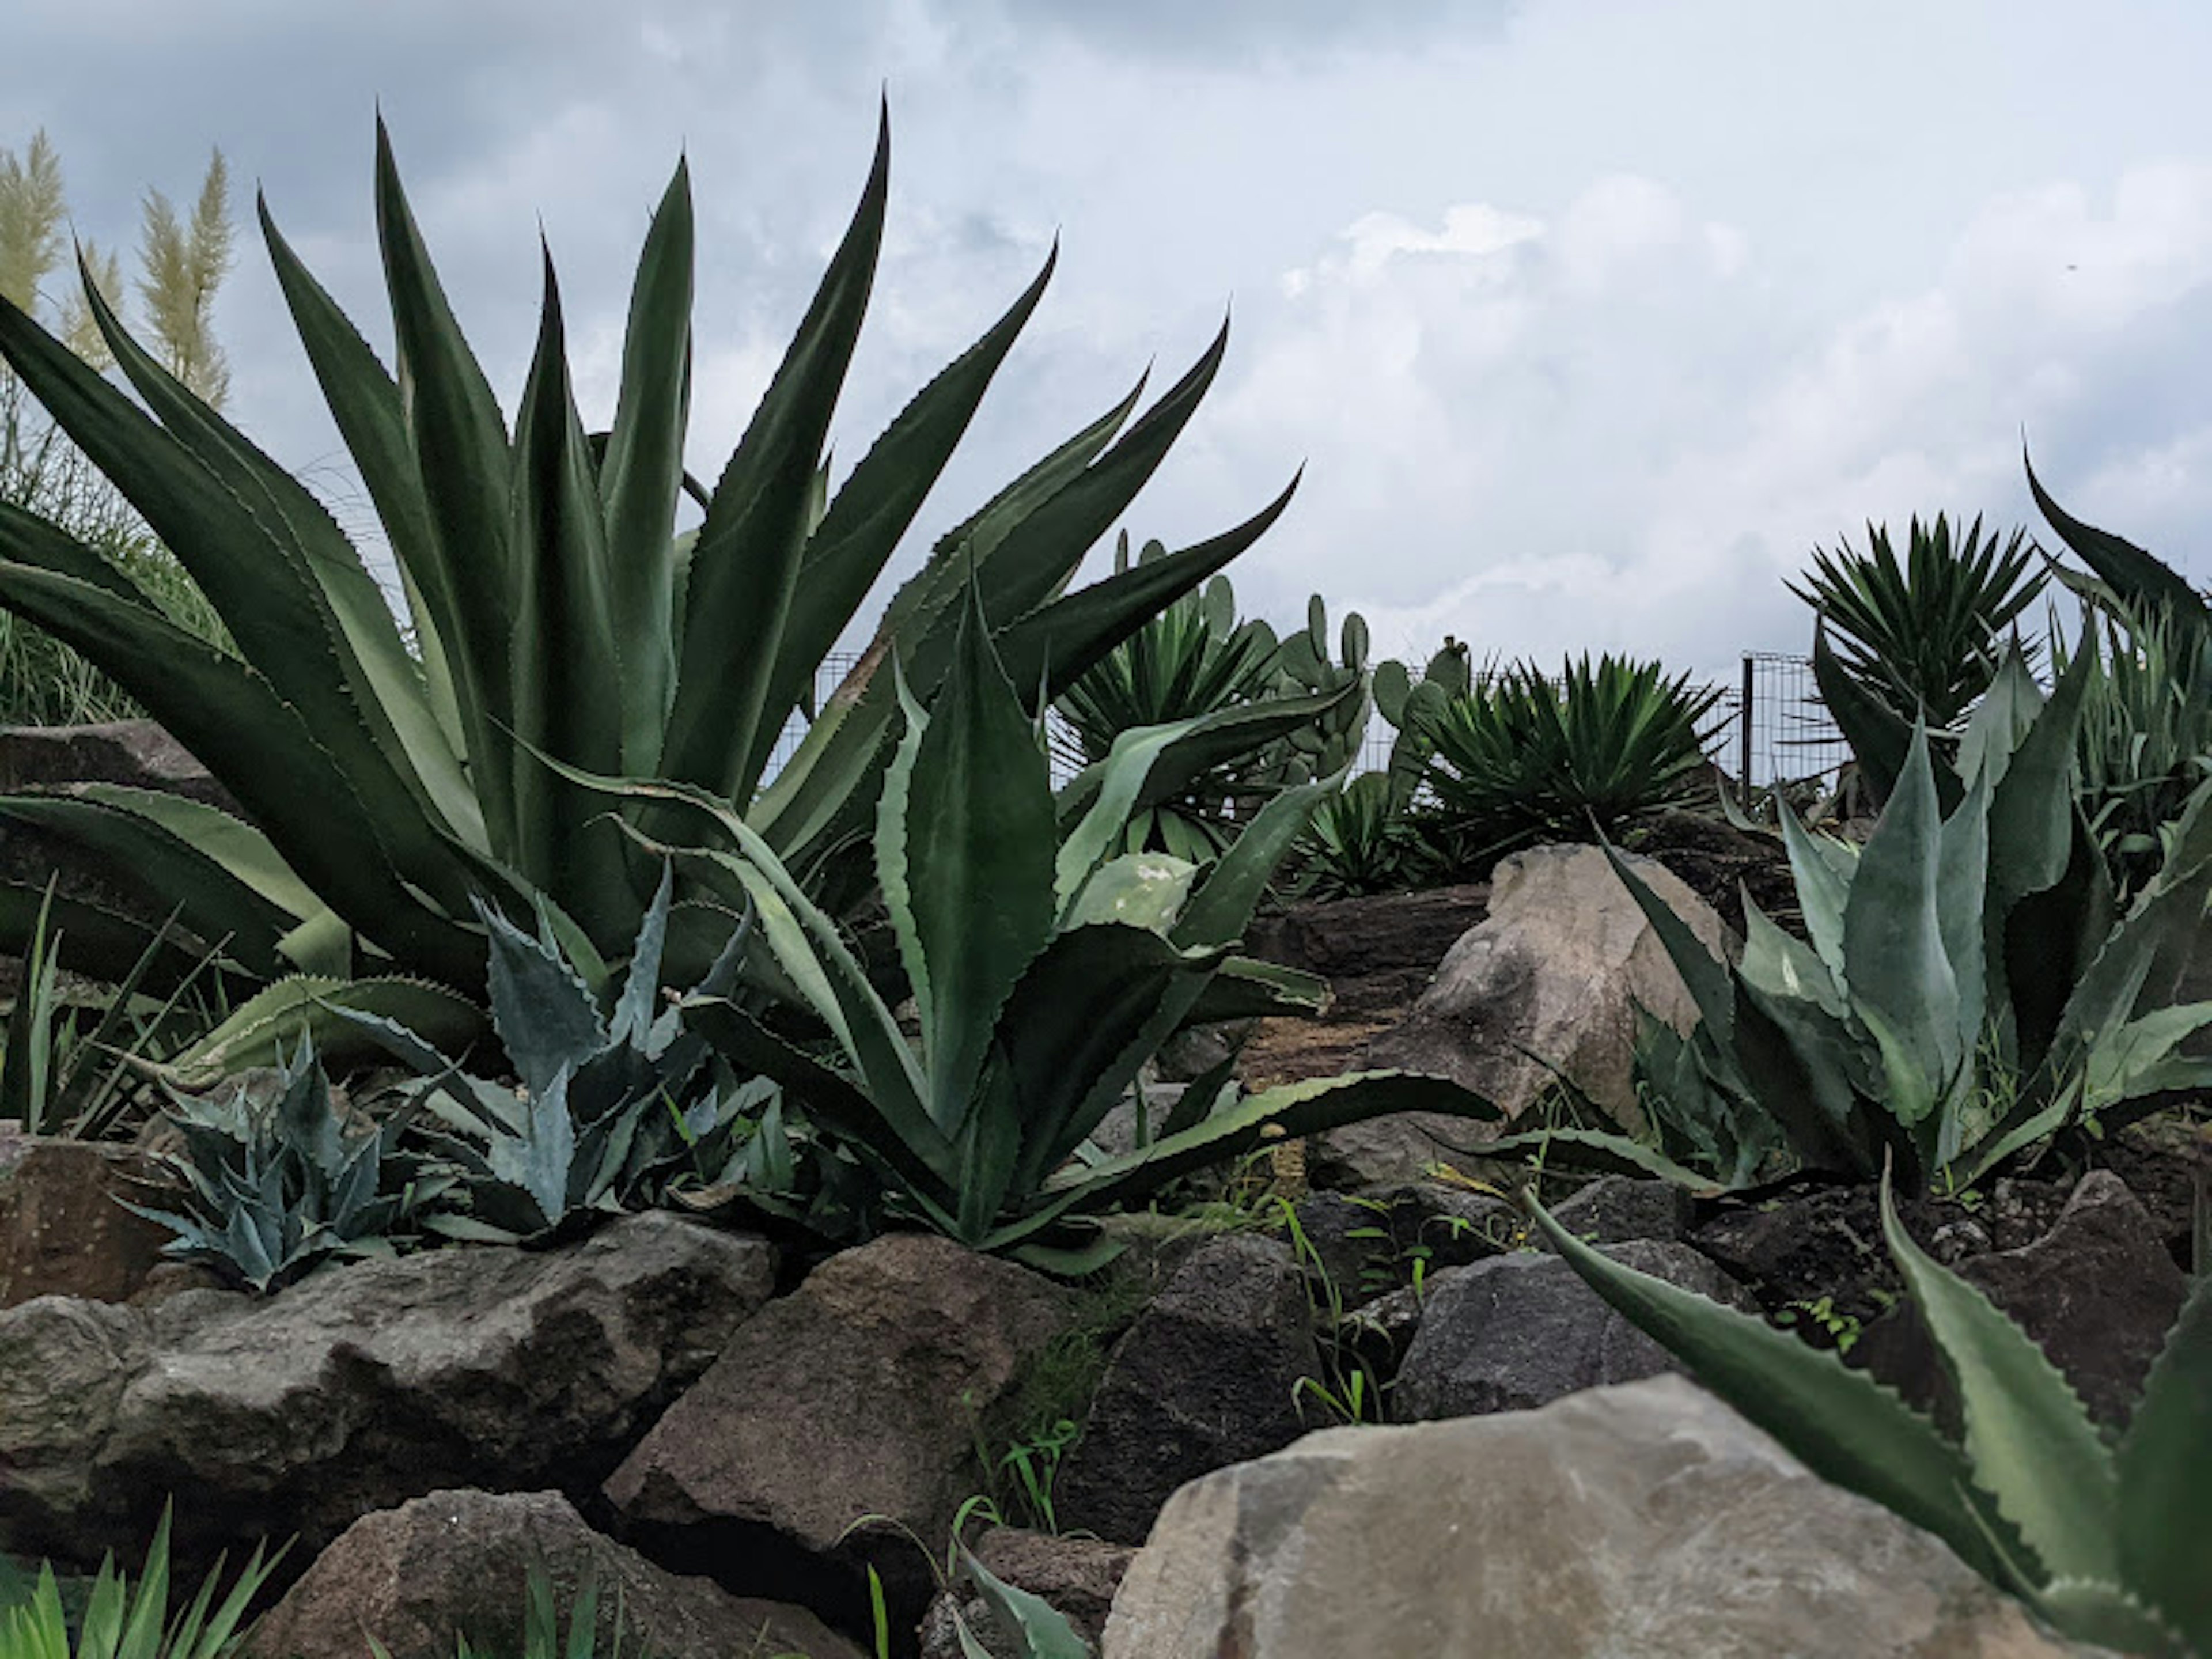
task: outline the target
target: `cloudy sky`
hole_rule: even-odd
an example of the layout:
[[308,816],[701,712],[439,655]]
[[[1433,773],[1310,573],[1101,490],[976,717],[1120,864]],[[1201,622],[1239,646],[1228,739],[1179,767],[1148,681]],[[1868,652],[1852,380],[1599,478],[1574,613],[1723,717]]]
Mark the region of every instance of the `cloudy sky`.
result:
[[[933,534],[1119,395],[1149,363],[1164,386],[1231,315],[1228,367],[1128,527],[1179,544],[1246,516],[1305,466],[1291,514],[1235,570],[1245,609],[1288,621],[1313,592],[1365,613],[1381,650],[1424,655],[1446,631],[1509,656],[1614,648],[1719,673],[1745,648],[1804,649],[1808,617],[1784,586],[1814,545],[1936,510],[2029,522],[2020,444],[2071,507],[2212,581],[2212,122],[2202,112],[2212,9],[2190,3],[1861,0],[1849,8],[1747,0],[836,0],[805,6],[761,0],[1,0],[0,147],[45,128],[60,150],[80,230],[127,243],[144,186],[187,198],[214,144],[374,338],[383,338],[368,183],[379,101],[448,289],[504,395],[518,391],[534,320],[539,227],[561,267],[587,420],[609,412],[630,260],[675,158],[689,154],[702,219],[694,470],[718,471],[794,324],[865,177],[880,89],[890,98],[894,163],[887,252],[836,439],[848,465],[907,397],[994,318],[1061,237],[1054,285],[921,526]],[[233,411],[278,457],[343,489],[337,448],[257,244],[246,242],[217,313],[235,371]]]

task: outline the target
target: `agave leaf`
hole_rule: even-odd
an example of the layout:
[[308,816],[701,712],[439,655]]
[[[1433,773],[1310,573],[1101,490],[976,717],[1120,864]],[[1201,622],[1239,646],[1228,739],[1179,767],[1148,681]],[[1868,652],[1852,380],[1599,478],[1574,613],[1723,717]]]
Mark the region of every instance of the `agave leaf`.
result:
[[194,844],[135,814],[86,797],[27,795],[0,797],[0,823],[10,820],[52,830],[112,862],[118,871],[181,903],[197,930],[225,940],[228,953],[258,973],[269,975],[282,970],[279,943],[296,922]]
[[1844,981],[1844,912],[1850,890],[1850,881],[1822,852],[1785,800],[1778,808],[1798,906],[1812,945],[1838,988]]
[[1127,729],[1115,737],[1107,757],[1062,787],[1058,802],[1061,815],[1088,800],[1081,816],[1060,841],[1055,871],[1055,894],[1066,913],[1103,860],[1121,843],[1146,778],[1162,753],[1191,721]]
[[415,573],[425,590],[447,593],[454,620],[438,630],[467,724],[466,750],[491,846],[514,846],[517,821],[511,792],[515,774],[509,631],[515,597],[515,558],[507,539],[513,469],[507,434],[495,398],[451,310],[407,201],[381,116],[377,122],[376,197],[380,237],[395,326],[406,435],[427,509],[426,566]]
[[[1065,1618],[1041,1597],[1000,1579],[987,1570],[963,1542],[958,1546],[962,1564],[1006,1640],[1017,1644],[1024,1659],[1091,1659],[1091,1650]],[[966,1659],[989,1658],[962,1624],[958,1628]]]
[[640,924],[610,1027],[609,1040],[612,1045],[644,1047],[658,1012],[660,975],[673,893],[673,866],[664,861],[659,883]]
[[676,562],[670,536],[684,484],[684,444],[690,392],[694,219],[687,161],[680,160],[652,220],[638,263],[630,299],[616,411],[598,479],[604,511],[605,582],[614,653],[621,670],[621,770],[643,774],[655,769],[675,688],[678,665],[672,629]]
[[2036,1555],[2045,1577],[2112,1581],[2117,1578],[2118,1483],[2112,1459],[2071,1387],[2027,1334],[1976,1289],[1925,1255],[1903,1229],[1886,1180],[1882,1192],[1884,1234],[1910,1293],[1959,1389],[1972,1477]]
[[[8,603],[112,673],[161,717],[180,743],[229,781],[250,817],[287,846],[297,870],[341,913],[463,984],[480,971],[479,947],[465,929],[428,907],[395,867],[368,808],[292,710],[258,674],[173,624],[86,583],[0,558],[0,593]],[[14,523],[0,514],[0,549]],[[459,882],[462,867],[455,854],[450,874]]]
[[774,640],[785,628],[811,523],[808,510],[830,423],[866,307],[881,238],[888,178],[889,139],[886,112],[860,202],[793,340],[715,489],[692,556],[683,604],[684,635],[661,768],[669,776],[728,794],[740,787],[765,714],[780,727],[784,711],[768,708],[776,661],[771,650],[730,656],[729,641],[757,635]]
[[1716,1196],[1737,1188],[1674,1162],[1656,1147],[1619,1133],[1563,1127],[1525,1132],[1501,1138],[1478,1147],[1448,1147],[1468,1158],[1509,1158],[1525,1153],[1539,1158],[1546,1167],[1665,1180],[1699,1197]]
[[601,949],[616,948],[635,915],[621,838],[595,819],[602,811],[595,799],[536,763],[533,750],[556,752],[584,769],[609,774],[620,769],[624,732],[621,687],[626,676],[616,650],[605,519],[591,454],[569,386],[559,291],[549,252],[543,258],[544,297],[538,339],[520,407],[513,448],[514,495],[507,532],[515,591],[508,647],[514,775],[510,787],[516,823],[510,860],[536,890],[560,894]]
[[[489,979],[492,1024],[526,1090],[534,1097],[550,1092],[556,1077],[607,1047],[611,1036],[588,987],[559,953],[512,926],[498,911],[479,906],[490,945]],[[549,1219],[558,1219],[558,1210],[549,1212]]]
[[1870,1498],[1942,1539],[1984,1577],[1998,1577],[1999,1562],[1982,1520],[1967,1497],[1972,1471],[1962,1452],[1888,1389],[1845,1365],[1834,1352],[1818,1349],[1758,1319],[1615,1262],[1570,1233],[1532,1198],[1527,1204],[1534,1224],[1576,1273],[1611,1306],[1688,1365],[1698,1382],[1776,1439],[1819,1476]]
[[1970,1060],[1982,1037],[1989,1008],[1985,941],[1985,899],[1990,836],[1990,817],[1991,784],[1986,774],[1977,775],[1962,799],[1939,829],[1935,896],[1941,948],[1953,972],[1956,990],[1955,1043],[1958,1054]]
[[2085,524],[2067,514],[2043,488],[2023,448],[2023,463],[2031,490],[2039,507],[2066,544],[2129,604],[2167,607],[2199,630],[2212,629],[2212,610],[2185,579],[2161,561],[2124,538]]
[[1844,910],[1845,978],[1860,1018],[1881,1042],[1893,1085],[1935,1088],[1954,1077],[1968,1051],[1959,1037],[1962,1002],[1959,977],[1945,950],[1940,895],[1942,824],[1925,727],[1915,731],[1905,764],[1872,836],[1863,850]]
[[483,1013],[473,1003],[441,986],[398,976],[349,980],[295,975],[273,982],[248,1000],[167,1068],[183,1086],[199,1087],[231,1071],[266,1062],[270,1054],[304,1030],[326,1065],[368,1052],[369,1046],[349,1013],[393,1020],[447,1053],[461,1053],[484,1034]]
[[[915,396],[875,443],[840,489],[806,546],[802,574],[778,651],[775,678],[768,705],[770,712],[792,707],[866,595],[945,467],[1003,361],[1041,299],[1056,264],[1056,245],[1037,276],[994,326]],[[747,764],[747,780],[757,783],[777,734],[763,727]],[[957,600],[954,586],[944,602]]]
[[96,782],[74,786],[73,795],[136,816],[190,844],[295,921],[328,914],[328,908],[308,884],[301,879],[264,833],[222,808],[165,790]]
[[931,1113],[949,1133],[956,1131],[1017,982],[1052,937],[1055,820],[1048,767],[1016,692],[994,657],[978,597],[971,587],[961,634],[961,650],[916,744],[903,749],[908,911],[891,914],[907,953],[927,963],[927,976],[915,986],[930,998],[921,1007]]
[[1878,801],[1885,801],[1905,768],[1913,728],[1845,669],[1829,644],[1825,623],[1816,622],[1813,657],[1814,678],[1820,701],[1845,738],[1870,791]]
[[1668,902],[1658,896],[1608,840],[1601,840],[1601,848],[1620,881],[1644,914],[1692,997],[1702,1019],[1712,1031],[1717,1042],[1724,1048],[1729,1043],[1734,1026],[1735,998],[1727,967],[1711,954]]
[[1231,1020],[1279,1017],[1310,1018],[1326,1012],[1332,999],[1327,981],[1319,975],[1239,955],[1227,956],[1182,1014],[1179,1029]]
[[2142,1594],[2199,1651],[2212,1650],[2212,1582],[2203,1571],[2203,1541],[2212,1534],[2212,1486],[2203,1479],[2212,1433],[2212,1276],[2200,1273],[2149,1376],[2118,1453],[2118,1520],[2122,1581]]
[[1093,874],[1060,923],[1063,931],[1105,923],[1118,923],[1166,935],[1186,905],[1198,868],[1185,860],[1158,854],[1128,854],[1108,860]]
[[1271,879],[1322,800],[1341,785],[1341,775],[1283,790],[1272,798],[1207,873],[1169,936],[1185,948],[1212,947],[1224,950],[1240,940]]
[[2012,760],[2046,702],[2030,668],[2024,648],[2016,641],[2008,647],[1987,692],[1969,719],[1960,738],[1956,765],[1959,775],[1969,784],[1986,772],[1992,791],[2001,785]]
[[2088,1047],[2130,1017],[2146,995],[2161,1000],[2172,994],[2201,932],[2208,895],[2212,895],[2212,781],[2193,792],[2173,832],[2172,847],[2160,871],[2137,898],[2128,916],[2112,933],[2075,984],[2062,1015],[2055,1046],[2074,1044]]

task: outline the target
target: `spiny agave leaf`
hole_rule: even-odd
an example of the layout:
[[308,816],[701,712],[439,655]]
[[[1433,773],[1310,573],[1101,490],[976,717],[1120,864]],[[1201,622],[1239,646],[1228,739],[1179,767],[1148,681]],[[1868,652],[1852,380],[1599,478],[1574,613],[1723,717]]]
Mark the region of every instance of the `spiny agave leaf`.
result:
[[196,928],[227,940],[226,951],[262,975],[281,972],[278,943],[295,922],[190,842],[153,823],[94,799],[61,796],[0,796],[0,823],[9,820],[46,830],[96,854],[137,881],[182,904]]
[[[769,713],[792,707],[865,598],[962,439],[983,395],[1044,292],[1057,262],[1057,243],[1036,277],[991,329],[912,399],[846,480],[805,547],[802,574],[777,651],[775,680],[768,702]],[[747,766],[745,799],[763,769],[776,733],[764,724]]]
[[14,503],[0,500],[0,555],[82,581],[151,617],[161,617],[159,608],[109,561],[53,524]]
[[2074,519],[2049,495],[2035,474],[2023,447],[2023,465],[2035,502],[2068,547],[2130,603],[2166,607],[2199,629],[2212,629],[2212,609],[2180,574],[2151,554],[2121,538]]
[[1644,914],[1692,997],[1693,1003],[1720,1047],[1725,1049],[1733,1040],[1735,996],[1727,967],[1717,960],[1668,902],[1657,895],[1609,841],[1601,838],[1601,846],[1620,880]]
[[426,695],[455,754],[465,754],[469,742],[442,640],[463,629],[454,587],[430,524],[430,510],[415,460],[399,388],[344,313],[301,261],[276,228],[264,197],[257,196],[257,209],[268,252],[298,332],[336,424],[365,484],[399,566],[422,656]]
[[273,982],[248,1000],[167,1069],[184,1086],[199,1086],[230,1071],[268,1062],[271,1055],[304,1030],[326,1064],[338,1064],[370,1052],[371,1046],[343,1011],[393,1020],[448,1054],[460,1054],[486,1032],[483,1010],[453,991],[430,981],[394,976],[352,980],[295,975]]
[[295,921],[327,913],[327,908],[261,831],[222,808],[167,790],[96,782],[76,786],[71,792],[78,797],[132,814],[187,842]]
[[[481,850],[484,845],[481,812],[453,745],[429,707],[420,668],[403,644],[386,600],[359,555],[321,501],[131,339],[94,282],[87,279],[86,302],[119,365],[154,414],[233,495],[280,558],[254,558],[256,628],[232,629],[252,660],[285,689],[289,683],[276,672],[289,659],[271,659],[256,632],[264,606],[289,629],[314,624],[313,638],[343,677],[304,696],[289,690],[348,769],[364,760],[357,738],[364,731],[396,780],[447,831]],[[210,597],[222,610],[225,583],[209,587]],[[319,672],[325,658],[307,662],[307,672]]]
[[1967,1498],[1972,1471],[1961,1452],[1887,1387],[1845,1366],[1839,1357],[1747,1315],[1616,1262],[1573,1236],[1531,1197],[1525,1203],[1533,1221],[1575,1272],[1612,1307],[1686,1364],[1701,1384],[1765,1431],[1820,1477],[1867,1497],[1937,1536],[1984,1577],[1998,1577],[1999,1563],[1982,1521]]
[[516,836],[510,858],[534,888],[557,895],[602,949],[617,949],[635,911],[621,839],[604,823],[599,802],[535,763],[533,750],[550,750],[591,771],[618,770],[623,743],[623,666],[616,653],[605,523],[595,470],[569,386],[558,285],[548,252],[543,261],[544,298],[538,343],[518,415],[513,449],[514,487],[508,532],[516,592],[509,649],[515,771],[512,785]]
[[[427,906],[395,867],[369,811],[293,711],[254,671],[178,627],[85,582],[0,558],[0,598],[107,671],[157,714],[173,736],[225,781],[252,820],[285,846],[300,872],[338,912],[408,955],[464,984],[481,970],[479,947],[466,931]],[[457,880],[465,866],[449,848]],[[0,539],[9,526],[0,519]]]
[[2173,830],[2172,848],[2158,872],[2077,981],[2060,1022],[2058,1042],[2087,1044],[2130,1016],[2146,996],[2162,1000],[2170,996],[2197,938],[2208,896],[2212,896],[2212,781],[2193,792]]
[[2039,1559],[2045,1577],[2112,1580],[2117,1575],[2118,1483],[2112,1459],[2071,1387],[2028,1336],[1976,1289],[1925,1255],[1902,1228],[1887,1178],[1881,1194],[1884,1235],[1917,1307],[1959,1389],[1974,1484],[1989,1493]]
[[1540,1159],[1545,1167],[1665,1180],[1699,1197],[1716,1196],[1732,1189],[1728,1184],[1672,1161],[1655,1147],[1618,1133],[1565,1127],[1523,1132],[1498,1139],[1478,1147],[1438,1144],[1468,1158],[1509,1158],[1525,1153]]
[[1267,885],[1322,799],[1340,787],[1340,774],[1283,790],[1271,799],[1207,875],[1170,933],[1170,938],[1185,947],[1228,947],[1241,939]]
[[643,1046],[657,1013],[662,960],[673,892],[673,866],[664,860],[660,879],[653,899],[642,916],[610,1030],[609,1041],[615,1045]]
[[1989,959],[1985,951],[1985,902],[1990,837],[1990,780],[1986,773],[1978,775],[1939,830],[1936,889],[1938,928],[1942,951],[1953,971],[1956,989],[1956,1051],[1969,1061],[1983,1036],[1991,1006],[1988,999]]
[[1165,935],[1184,908],[1198,871],[1193,863],[1162,854],[1136,853],[1109,860],[1095,872],[1060,921],[1062,931],[1104,923],[1120,923]]
[[1960,738],[1956,769],[1969,784],[1982,772],[1989,773],[1992,789],[2001,784],[2012,760],[2046,702],[2028,664],[2024,647],[2016,639],[2010,644],[1988,690],[1969,719]]
[[1280,1017],[1311,1018],[1327,1011],[1332,998],[1327,981],[1319,975],[1239,955],[1228,955],[1199,992],[1196,1000],[1182,1011],[1177,1030],[1231,1020]]
[[1905,767],[1912,727],[1846,670],[1829,644],[1825,623],[1816,621],[1813,656],[1814,673],[1820,699],[1846,738],[1869,790],[1877,801],[1886,800]]
[[2118,1453],[2118,1520],[2122,1581],[2148,1600],[2199,1652],[2212,1652],[2212,1577],[2203,1572],[2203,1544],[2212,1534],[2212,1486],[2203,1473],[2212,1463],[2212,1274],[2200,1273],[2148,1378]]
[[754,636],[775,641],[785,629],[807,533],[814,476],[865,310],[881,239],[890,161],[887,112],[860,203],[785,356],[719,483],[692,554],[682,611],[684,631],[661,767],[669,776],[729,794],[738,788],[763,719],[777,659],[770,649],[730,656],[730,641]]
[[1073,903],[1086,881],[1114,848],[1121,845],[1144,781],[1163,751],[1191,721],[1130,729],[1117,734],[1106,759],[1091,766],[1060,790],[1058,808],[1063,818],[1072,807],[1084,805],[1081,816],[1061,840],[1055,868],[1055,894],[1064,910]]
[[[1844,911],[1845,978],[1860,1018],[1883,1043],[1893,1087],[1948,1083],[1966,1055],[1959,1038],[1960,987],[1946,949],[1941,922],[1941,819],[1925,727],[1915,731],[1905,764],[1872,835],[1863,850]],[[1899,1115],[1910,1123],[1915,1115],[1899,1109]]]
[[677,665],[673,626],[676,562],[671,538],[684,483],[684,447],[690,392],[693,283],[693,213],[687,161],[680,161],[651,222],[634,281],[623,343],[622,380],[599,482],[605,514],[605,588],[621,688],[623,771],[643,773],[654,769],[675,690]]
[[2120,1653],[2188,1656],[2203,1650],[2129,1589],[2115,1583],[2061,1577],[2040,1586],[2028,1600],[2045,1622],[2071,1639]]
[[925,960],[930,1001],[922,1010],[928,1099],[933,1115],[951,1133],[961,1120],[1014,986],[1053,934],[1055,818],[1048,767],[1016,692],[996,659],[977,595],[971,587],[956,659],[916,746],[907,783],[908,915],[893,914],[894,927],[912,935],[910,951]]
[[[962,1564],[1006,1640],[1016,1644],[1024,1659],[1091,1659],[1091,1649],[1066,1620],[1040,1596],[1004,1582],[987,1570],[963,1542],[958,1546]],[[957,1626],[965,1659],[989,1659],[988,1650],[981,1647],[962,1623]]]
[[577,1135],[567,1098],[571,1070],[565,1063],[556,1070],[542,1091],[534,1089],[525,1104],[520,1133],[491,1135],[486,1146],[486,1161],[492,1176],[527,1195],[548,1228],[557,1224],[570,1207],[571,1176],[576,1163]]
[[1168,1182],[1214,1163],[1235,1158],[1264,1143],[1307,1137],[1377,1116],[1413,1111],[1488,1121],[1502,1121],[1504,1114],[1493,1103],[1449,1079],[1384,1069],[1290,1084],[1249,1095],[1231,1107],[1217,1111],[1190,1129],[1085,1170],[1053,1177],[1047,1188],[1080,1187],[1086,1192],[1085,1208],[1135,1201]]
[[415,573],[426,591],[446,592],[453,611],[453,625],[438,629],[448,664],[459,686],[459,705],[469,721],[466,755],[492,847],[514,845],[513,708],[511,702],[510,628],[514,603],[515,556],[507,540],[512,475],[508,438],[496,398],[458,325],[409,206],[381,115],[377,120],[376,197],[379,234],[395,329],[406,436],[427,508],[425,548],[434,578]]
[[526,1089],[534,1095],[545,1093],[557,1074],[572,1070],[607,1046],[610,1035],[587,986],[557,951],[515,927],[497,911],[479,903],[478,911],[490,940],[489,980],[492,1024]]

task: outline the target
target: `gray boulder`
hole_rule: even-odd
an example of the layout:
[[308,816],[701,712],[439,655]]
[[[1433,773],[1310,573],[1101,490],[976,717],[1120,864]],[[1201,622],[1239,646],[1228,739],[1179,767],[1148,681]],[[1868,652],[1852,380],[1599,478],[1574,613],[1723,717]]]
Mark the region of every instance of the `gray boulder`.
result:
[[325,1549],[256,1627],[246,1651],[254,1659],[362,1659],[372,1636],[396,1659],[450,1659],[460,1636],[479,1654],[521,1654],[526,1579],[534,1567],[548,1575],[564,1636],[581,1585],[598,1589],[596,1652],[614,1652],[618,1619],[623,1651],[647,1651],[663,1659],[725,1659],[742,1654],[805,1655],[805,1659],[860,1659],[862,1650],[803,1609],[732,1595],[707,1579],[678,1577],[590,1528],[558,1492],[496,1495],[463,1489],[434,1492],[359,1520]]
[[[1119,1585],[1136,1549],[1095,1539],[1048,1534],[1002,1527],[989,1529],[972,1547],[985,1569],[1007,1584],[1040,1596],[1064,1617],[1095,1650]],[[984,1601],[964,1584],[933,1600],[921,1626],[920,1659],[966,1659],[958,1633],[960,1620],[993,1659],[1021,1659],[1021,1650],[1001,1632]]]
[[1305,1431],[1296,1394],[1302,1379],[1322,1376],[1307,1291],[1288,1246],[1273,1240],[1241,1234],[1216,1239],[1198,1249],[1112,1349],[1080,1440],[1060,1468],[1054,1497],[1061,1522],[1123,1544],[1140,1542],[1163,1504],[1178,1486],[1206,1472],[1278,1449]]
[[158,1203],[156,1194],[169,1184],[155,1160],[132,1148],[74,1139],[21,1135],[0,1126],[0,1310],[49,1294],[121,1302],[138,1291],[161,1259],[161,1249],[172,1236],[167,1230],[123,1207],[118,1200]]
[[975,1448],[1015,1394],[1026,1364],[1062,1329],[1073,1309],[1070,1294],[1039,1274],[933,1236],[903,1233],[836,1255],[815,1270],[798,1290],[750,1320],[605,1483],[627,1534],[663,1560],[706,1561],[747,1553],[789,1572],[795,1597],[820,1611],[866,1603],[865,1568],[876,1566],[891,1591],[899,1624],[910,1629],[933,1589],[922,1556],[893,1526],[851,1530],[868,1516],[904,1528],[932,1550],[943,1547],[960,1504],[984,1486]]
[[1277,1659],[1344,1659],[1344,1656],[1525,1655],[1550,1659],[2048,1659],[2088,1651],[2054,1640],[1935,1540],[1873,1504],[1820,1480],[1741,1418],[1685,1381],[1670,1377],[1581,1394],[1540,1410],[1425,1425],[1327,1430],[1263,1460],[1221,1471],[1177,1492],[1124,1579],[1104,1634],[1103,1659],[1211,1659],[1232,1653]]
[[[1493,875],[1487,915],[1455,942],[1409,1015],[1369,1043],[1366,1063],[1453,1078],[1512,1114],[1523,1112],[1557,1082],[1553,1066],[1626,1127],[1641,1123],[1631,1073],[1638,1006],[1686,1030],[1695,1018],[1694,1004],[1643,912],[1597,847],[1548,845],[1502,860]],[[1326,1136],[1322,1164],[1372,1182],[1407,1178],[1449,1152],[1438,1146],[1471,1143],[1470,1125],[1410,1113],[1349,1127]],[[1671,872],[1649,860],[1636,862],[1638,872],[1717,957],[1733,947],[1719,916]]]
[[[1522,1252],[1447,1271],[1432,1282],[1396,1381],[1393,1410],[1401,1420],[1437,1419],[1533,1408],[1589,1387],[1638,1381],[1677,1367],[1667,1352],[1609,1307],[1557,1255]],[[1632,1267],[1729,1304],[1756,1310],[1749,1297],[1710,1262],[1684,1244],[1638,1241],[1607,1248],[1606,1254]]]
[[[303,1549],[318,1549],[362,1516],[443,1486],[591,1492],[668,1401],[698,1374],[772,1291],[774,1253],[765,1243],[653,1212],[617,1220],[580,1244],[549,1252],[477,1246],[323,1269],[265,1302],[226,1292],[191,1291],[149,1310],[47,1297],[0,1314],[0,1388],[9,1395],[0,1432],[0,1549],[95,1560],[105,1549],[140,1547],[168,1493],[178,1495],[177,1545],[186,1559],[247,1539],[299,1534]],[[74,1401],[44,1400],[57,1374],[97,1376]],[[18,1378],[31,1401],[17,1416]]]

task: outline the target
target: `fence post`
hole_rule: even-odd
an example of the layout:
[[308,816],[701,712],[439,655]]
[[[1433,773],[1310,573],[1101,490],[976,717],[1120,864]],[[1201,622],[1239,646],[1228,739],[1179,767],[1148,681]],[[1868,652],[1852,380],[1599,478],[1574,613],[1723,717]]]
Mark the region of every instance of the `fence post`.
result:
[[1739,741],[1739,774],[1741,805],[1747,814],[1751,810],[1755,685],[1753,653],[1747,652],[1742,654]]

